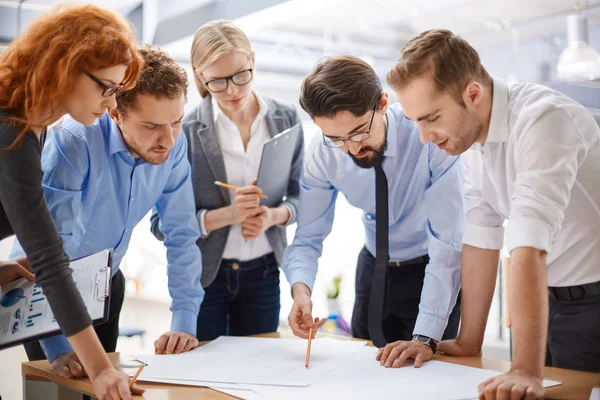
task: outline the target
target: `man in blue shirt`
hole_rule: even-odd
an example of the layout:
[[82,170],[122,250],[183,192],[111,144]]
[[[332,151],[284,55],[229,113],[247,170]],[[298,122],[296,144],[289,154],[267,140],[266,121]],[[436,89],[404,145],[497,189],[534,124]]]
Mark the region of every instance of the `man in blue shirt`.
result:
[[[98,121],[89,128],[69,118],[50,132],[42,154],[43,182],[47,203],[70,258],[75,259],[113,247],[113,273],[109,320],[95,328],[106,352],[115,351],[118,334],[118,321],[124,294],[124,278],[119,266],[129,244],[133,228],[154,206],[159,211],[168,259],[168,286],[172,301],[171,310],[173,314],[170,331],[161,336],[155,343],[156,353],[180,353],[197,347],[196,320],[204,294],[200,283],[201,269],[201,255],[196,242],[200,235],[195,210],[185,136],[180,134],[187,92],[187,77],[185,71],[163,51],[144,46],[138,51],[146,63],[133,90],[117,93],[118,108],[97,114]],[[85,373],[65,337],[60,335],[41,340],[41,347],[56,372],[67,377],[81,376]],[[29,359],[44,358],[37,341],[26,345]],[[113,83],[91,76],[100,86],[108,87]],[[11,258],[16,258],[21,251],[17,244]]]
[[[352,56],[334,56],[321,61],[304,81],[301,89],[300,104],[323,131],[306,152],[304,169],[301,178],[297,229],[294,241],[286,250],[282,267],[292,288],[294,303],[288,319],[291,328],[297,336],[307,338],[311,325],[314,333],[326,320],[313,320],[310,296],[317,272],[317,261],[321,254],[323,242],[331,230],[337,193],[342,192],[350,204],[363,210],[366,243],[359,256],[356,275],[356,295],[351,327],[353,336],[370,340],[372,330],[369,303],[379,295],[384,296],[382,319],[376,320],[386,337],[377,358],[386,367],[400,367],[408,357],[415,360],[416,367],[433,356],[437,342],[443,338],[456,337],[460,316],[459,304],[461,243],[463,223],[462,170],[459,158],[446,155],[434,145],[421,143],[418,130],[413,122],[405,118],[398,104],[388,105],[388,99],[374,70],[364,61]],[[387,178],[388,231],[389,253],[384,255],[382,269],[387,276],[387,288],[371,296],[371,287],[376,279],[375,256],[380,244],[376,237],[376,178],[374,171],[382,168]]]

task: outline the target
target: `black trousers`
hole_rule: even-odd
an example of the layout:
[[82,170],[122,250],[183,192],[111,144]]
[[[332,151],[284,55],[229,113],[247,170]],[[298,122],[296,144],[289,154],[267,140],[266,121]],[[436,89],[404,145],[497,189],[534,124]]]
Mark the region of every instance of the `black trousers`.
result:
[[[112,278],[108,320],[104,323],[94,326],[96,332],[103,347],[106,352],[114,352],[116,348],[119,330],[119,318],[124,298],[125,286],[125,279],[123,274],[120,269]],[[47,359],[38,340],[24,344],[27,355],[30,361]]]
[[[546,365],[553,367],[599,373],[600,367],[600,281],[592,284],[584,285],[589,287],[587,293],[578,289],[579,287],[572,287],[571,294],[564,287],[554,292],[550,288],[549,309],[549,320]],[[595,290],[593,294],[589,286],[593,286]]]
[[[408,341],[412,339],[413,330],[416,322],[425,272],[426,263],[421,264],[405,265],[398,267],[389,267],[388,286],[389,315],[384,318],[383,325],[384,334],[388,343],[400,340]],[[368,323],[368,311],[372,280],[375,263],[375,257],[364,247],[359,254],[356,275],[356,295],[351,327],[353,337],[369,340]],[[450,316],[450,318],[442,339],[451,339],[457,336],[460,319],[460,294]]]

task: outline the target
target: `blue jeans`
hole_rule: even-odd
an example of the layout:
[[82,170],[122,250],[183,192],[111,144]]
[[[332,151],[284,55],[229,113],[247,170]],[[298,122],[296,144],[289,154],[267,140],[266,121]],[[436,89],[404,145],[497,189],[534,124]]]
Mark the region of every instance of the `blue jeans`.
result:
[[220,336],[244,336],[277,331],[279,321],[280,305],[279,269],[274,257],[272,253],[249,261],[222,260],[216,279],[205,289],[205,297],[200,309],[197,322],[197,336],[200,341],[213,340]]

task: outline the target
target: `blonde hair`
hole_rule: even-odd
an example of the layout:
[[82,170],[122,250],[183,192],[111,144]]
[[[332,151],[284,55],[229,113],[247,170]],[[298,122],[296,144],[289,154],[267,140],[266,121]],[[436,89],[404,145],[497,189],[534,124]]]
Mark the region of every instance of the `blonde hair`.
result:
[[251,57],[252,51],[250,41],[243,31],[232,22],[224,20],[215,20],[207,23],[198,29],[194,35],[191,51],[191,62],[196,85],[202,98],[206,97],[208,90],[200,76],[201,72],[206,68],[222,57],[233,51],[239,52]]

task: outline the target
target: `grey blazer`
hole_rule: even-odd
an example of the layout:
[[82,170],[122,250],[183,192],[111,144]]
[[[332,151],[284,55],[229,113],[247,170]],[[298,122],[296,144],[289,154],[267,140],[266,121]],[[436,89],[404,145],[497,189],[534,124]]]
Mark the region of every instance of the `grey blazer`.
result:
[[[228,190],[215,185],[213,181],[227,182],[225,166],[215,129],[210,93],[192,112],[186,115],[183,121],[182,131],[186,136],[188,143],[188,157],[190,161],[197,216],[204,209],[210,210],[228,206],[231,202]],[[203,268],[201,282],[203,287],[209,286],[215,279],[221,262],[229,232],[229,225],[210,233],[206,238],[200,238],[197,242],[202,254]],[[300,122],[297,113],[293,107],[268,98],[263,97],[269,108],[265,118],[271,137]],[[290,172],[288,189],[285,199],[291,214],[288,224],[294,223],[296,219],[299,190],[299,182],[304,152],[303,131],[297,143]],[[287,245],[285,226],[273,226],[265,232],[273,250],[277,263],[281,265],[284,250]],[[160,240],[165,239],[159,229],[159,218],[155,209],[151,218],[151,232]]]

